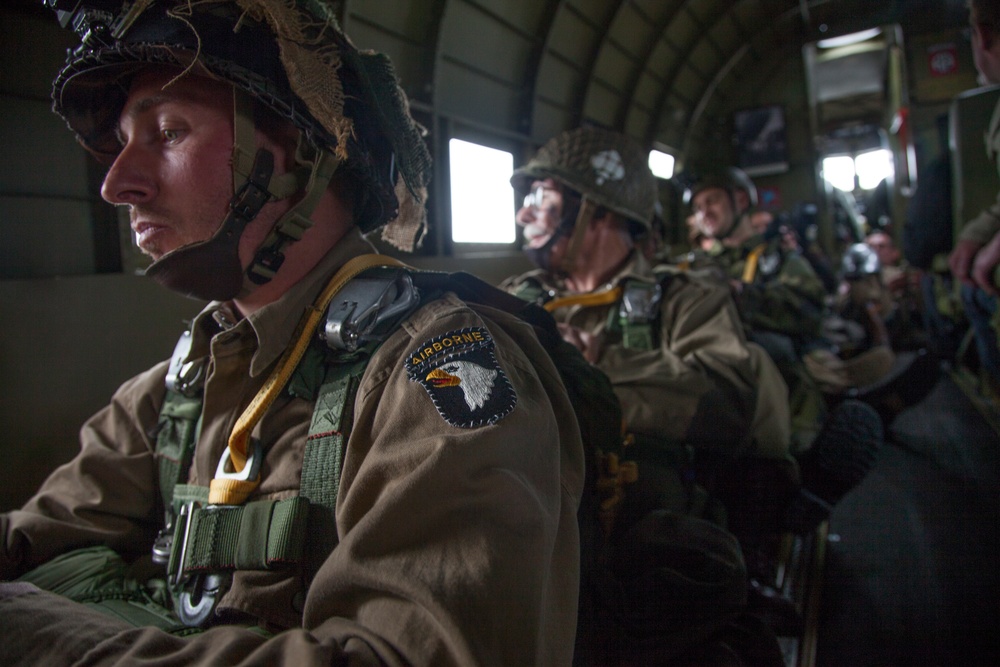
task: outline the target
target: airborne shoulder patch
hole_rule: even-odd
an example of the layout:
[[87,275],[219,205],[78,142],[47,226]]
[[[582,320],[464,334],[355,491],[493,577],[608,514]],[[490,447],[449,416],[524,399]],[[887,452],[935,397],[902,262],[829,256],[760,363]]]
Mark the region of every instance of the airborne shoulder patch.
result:
[[511,412],[516,404],[517,396],[507,377],[496,360],[494,342],[488,331],[482,327],[471,327],[452,331],[427,341],[411,353],[405,364],[408,378],[423,385],[441,415],[448,423],[461,428],[472,428],[495,423]]

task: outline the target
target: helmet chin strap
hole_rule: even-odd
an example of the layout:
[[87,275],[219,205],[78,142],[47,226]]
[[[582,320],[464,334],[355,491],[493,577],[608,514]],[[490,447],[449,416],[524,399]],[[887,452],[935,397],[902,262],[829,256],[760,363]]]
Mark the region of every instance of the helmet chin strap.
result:
[[560,262],[559,268],[565,275],[571,275],[576,267],[576,260],[589,225],[597,209],[597,204],[584,194],[581,202],[566,251]]
[[[246,148],[256,146],[251,97],[244,92],[234,88],[234,137],[233,160],[234,195],[229,204],[229,212],[211,239],[182,247],[168,253],[150,265],[145,273],[162,285],[183,295],[202,300],[229,300],[244,295],[274,277],[284,260],[283,248],[298,239],[313,224],[310,216],[340,163],[331,153],[308,146],[301,132],[296,152],[296,169],[273,178],[274,156],[269,150],[262,148],[256,151],[251,164]],[[239,254],[239,242],[248,223],[253,220],[268,201],[285,199],[305,190],[302,199],[276,222],[269,235],[258,251],[250,268],[244,273]]]
[[749,206],[740,212],[736,212],[736,197],[732,192],[728,192],[734,214],[733,221],[728,230],[723,234],[712,237],[717,241],[721,242],[732,235],[739,226],[742,220],[744,215],[747,215],[749,211]]
[[[550,271],[555,269],[564,274],[571,274],[575,267],[576,259],[588,226],[598,206],[584,196],[575,215],[573,210],[568,210],[555,231],[545,244],[536,248],[526,247],[522,249],[532,262],[545,271]],[[551,252],[557,242],[566,235],[570,236],[566,252],[560,260],[558,267],[552,267],[552,261]]]
[[243,284],[243,271],[238,252],[240,239],[244,229],[271,197],[267,188],[273,172],[273,156],[270,151],[262,149],[257,152],[251,176],[230,201],[229,212],[216,232],[210,239],[173,250],[154,262],[146,269],[145,274],[166,287],[189,297],[204,300],[229,300],[239,295]]

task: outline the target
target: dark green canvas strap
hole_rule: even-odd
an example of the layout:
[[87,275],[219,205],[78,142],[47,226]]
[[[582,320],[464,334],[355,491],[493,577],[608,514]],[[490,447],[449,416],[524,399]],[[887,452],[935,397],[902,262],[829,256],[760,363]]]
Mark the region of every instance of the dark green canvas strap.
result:
[[340,364],[331,368],[332,373],[318,390],[304,454],[299,495],[309,501],[308,533],[310,537],[310,546],[306,561],[306,577],[310,580],[322,562],[333,550],[339,541],[335,512],[347,439],[353,422],[353,404],[359,383],[370,359],[369,354],[351,364]]
[[176,562],[180,557],[180,550],[173,551],[169,572],[193,573],[252,569],[257,570],[296,564],[302,557],[309,506],[308,500],[300,496],[283,500],[259,500],[237,506],[223,505],[212,505],[193,510],[189,521],[178,521],[174,543],[185,544],[183,565]]
[[168,389],[159,417],[156,446],[159,469],[159,483],[164,506],[168,511],[172,504],[174,487],[185,479],[191,462],[201,413],[202,400],[200,394],[194,397],[188,397]]

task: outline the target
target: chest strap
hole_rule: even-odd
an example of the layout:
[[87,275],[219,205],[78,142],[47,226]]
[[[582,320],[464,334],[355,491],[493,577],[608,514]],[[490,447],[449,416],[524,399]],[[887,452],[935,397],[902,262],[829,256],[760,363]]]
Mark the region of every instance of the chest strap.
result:
[[762,243],[751,250],[746,259],[743,272],[741,278],[742,282],[748,284],[753,282],[755,277],[760,258],[767,248],[767,244]]
[[175,543],[182,545],[182,549],[174,551],[167,571],[175,583],[200,572],[212,572],[242,569],[269,569],[274,566],[294,565],[301,560],[309,510],[308,500],[300,496],[281,500],[259,500],[236,506],[210,505],[197,509],[188,504],[180,513],[174,535]]

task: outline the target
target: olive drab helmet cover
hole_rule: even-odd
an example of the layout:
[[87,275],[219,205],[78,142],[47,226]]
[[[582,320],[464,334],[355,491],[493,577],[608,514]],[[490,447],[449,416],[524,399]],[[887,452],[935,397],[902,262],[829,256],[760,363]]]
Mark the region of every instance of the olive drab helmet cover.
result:
[[[265,198],[283,198],[305,191],[309,206],[298,203],[297,219],[282,227],[284,220],[279,220],[247,275],[254,284],[265,283],[281,263],[280,249],[300,237],[317,198],[335,170],[346,170],[361,183],[354,217],[362,233],[383,227],[383,238],[402,250],[411,251],[420,244],[426,224],[425,204],[431,164],[421,128],[410,116],[408,103],[386,55],[359,51],[341,30],[327,0],[43,0],[55,11],[63,27],[72,27],[82,39],[53,83],[53,107],[92,154],[110,163],[122,149],[115,133],[132,75],[148,65],[174,66],[181,71],[223,80],[233,85],[237,132],[234,138],[234,191],[255,182],[266,165],[254,158],[252,141],[240,140],[240,99],[254,98],[300,130],[297,183],[271,185],[264,179]],[[197,285],[199,276],[185,278],[179,288],[165,278],[164,285],[200,298],[229,299],[248,286],[239,265],[237,278],[223,277],[207,287]],[[200,263],[187,262],[158,273],[211,273],[221,244],[202,247]],[[165,255],[150,267],[150,276],[174,254],[198,256],[197,243]],[[273,240],[279,258],[275,267],[260,261],[266,245]],[[232,265],[235,248],[222,249]],[[219,237],[233,216],[232,211],[215,236]],[[236,226],[237,242],[243,226]]]
[[633,140],[621,134],[598,127],[581,127],[561,134],[549,140],[526,165],[515,170],[511,178],[511,183],[516,192],[527,193],[533,181],[550,178],[578,192],[595,203],[638,223],[649,231],[657,198],[656,180],[648,166],[648,154]]

